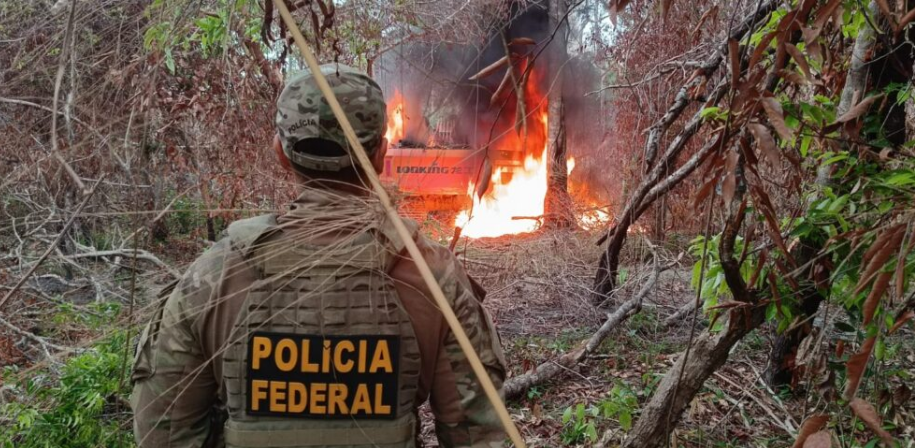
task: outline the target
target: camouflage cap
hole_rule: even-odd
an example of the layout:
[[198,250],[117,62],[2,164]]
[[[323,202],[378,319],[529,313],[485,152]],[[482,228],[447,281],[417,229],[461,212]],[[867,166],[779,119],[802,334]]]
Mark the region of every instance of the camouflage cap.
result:
[[[296,165],[309,169],[325,171],[339,171],[355,164],[350,156],[350,148],[343,131],[310,71],[306,70],[289,78],[277,102],[276,124],[284,153]],[[386,118],[386,107],[380,86],[367,75],[343,64],[323,64],[321,69],[354,129],[357,137],[369,155],[376,151],[385,132]],[[343,155],[310,153],[305,149],[295,150],[296,143],[311,138],[333,141],[348,153]]]

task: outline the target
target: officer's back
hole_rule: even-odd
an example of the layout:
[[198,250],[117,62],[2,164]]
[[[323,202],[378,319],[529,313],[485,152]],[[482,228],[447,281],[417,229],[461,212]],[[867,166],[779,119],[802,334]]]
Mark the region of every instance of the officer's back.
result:
[[[193,263],[181,280],[165,290],[154,317],[141,336],[133,374],[136,441],[142,447],[193,447],[197,446],[270,447],[362,446],[413,447],[418,435],[417,406],[429,398],[440,446],[500,446],[505,434],[458,344],[435,305],[417,269],[376,200],[365,189],[364,174],[353,165],[343,133],[308,72],[290,78],[277,102],[277,136],[273,144],[282,165],[294,172],[301,192],[285,214],[261,216],[231,223],[225,237]],[[449,251],[423,237],[412,223],[414,237],[497,387],[501,386],[506,370],[497,336],[469,278]],[[383,137],[386,114],[382,93],[374,80],[348,67],[334,64],[321,67],[378,172],[388,146]]]

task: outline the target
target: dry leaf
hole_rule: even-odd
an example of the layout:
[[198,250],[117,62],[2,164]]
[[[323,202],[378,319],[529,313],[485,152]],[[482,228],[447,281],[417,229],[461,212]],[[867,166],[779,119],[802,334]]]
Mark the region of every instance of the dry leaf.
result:
[[694,206],[698,206],[708,195],[713,189],[717,183],[717,178],[712,178],[703,185],[698,192],[694,201]]
[[666,24],[666,20],[671,7],[673,2],[673,0],[662,0],[661,3],[661,7],[662,17]]
[[819,33],[824,27],[826,23],[836,10],[841,4],[841,0],[830,0],[829,2],[818,10],[816,19],[813,27],[816,31],[818,36]]
[[799,85],[805,85],[809,84],[809,79],[802,76],[792,71],[786,70],[780,70],[778,73],[782,78],[794,84]]
[[718,15],[718,5],[715,5],[706,11],[700,18],[697,24],[691,33],[692,36],[696,35],[699,31],[704,23],[711,17]]
[[[902,298],[905,292],[906,287],[905,274],[905,260],[912,248],[912,242],[915,241],[915,235],[913,235],[907,231],[909,240],[908,244],[904,244],[900,250],[897,260],[896,273],[895,271],[896,280],[895,285],[897,298]],[[903,239],[903,244],[906,237],[904,234]]]
[[866,264],[883,246],[887,240],[890,236],[890,232],[884,232],[877,236],[874,242],[868,249],[865,253],[862,258],[862,264]]
[[808,47],[814,43],[821,33],[821,29],[815,28],[806,27],[802,27],[802,35],[804,39],[805,43]]
[[818,62],[822,65],[824,58],[824,50],[822,45],[818,41],[814,41],[814,42],[806,45],[805,50],[809,57],[814,60]]
[[800,448],[805,446],[805,442],[810,436],[819,431],[825,426],[829,419],[829,416],[824,414],[816,414],[807,418],[802,424],[795,442],[792,446],[792,448]]
[[896,316],[894,324],[889,331],[889,334],[892,334],[900,328],[911,319],[915,318],[915,311],[911,310],[907,310]]
[[804,444],[802,448],[831,448],[832,444],[832,437],[828,431],[820,431],[810,436]]
[[882,420],[871,404],[859,398],[855,398],[850,404],[850,406],[855,415],[863,421],[868,428],[880,437],[884,444],[888,447],[894,447],[894,440],[890,433],[883,429],[882,424]]
[[725,167],[725,177],[722,183],[722,194],[724,198],[725,204],[730,205],[736,189],[736,169],[738,157],[737,151],[729,151],[727,155],[727,159]]
[[787,126],[784,119],[784,113],[781,105],[779,101],[772,97],[765,97],[761,99],[763,107],[768,117],[770,122],[783,141],[789,142],[793,140],[794,136],[792,131]]
[[865,340],[859,352],[851,355],[846,365],[847,377],[847,381],[844,395],[847,400],[851,400],[855,396],[867,365],[876,340],[876,336],[871,336]]
[[754,68],[763,55],[765,51],[769,46],[772,40],[776,35],[776,31],[772,31],[764,36],[759,43],[751,56],[748,66],[748,70]]
[[790,43],[785,43],[785,49],[791,56],[795,61],[808,80],[814,80],[813,76],[810,70],[809,64],[804,56],[797,47]]
[[866,266],[860,277],[855,289],[854,294],[858,294],[863,291],[873,278],[889,259],[898,247],[904,234],[903,228],[900,224],[899,226],[888,229],[881,233],[874,242],[874,246],[865,253],[862,263],[867,262]]
[[740,63],[739,44],[736,39],[732,38],[728,40],[728,44],[730,61],[732,78],[732,86],[737,86],[739,82],[741,70],[740,69]]
[[885,272],[878,275],[877,280],[875,281],[872,289],[865,300],[863,309],[864,319],[863,324],[868,325],[872,320],[881,298],[888,288],[890,280],[892,279],[893,273],[889,272]]
[[775,141],[768,129],[763,125],[759,123],[750,123],[749,128],[761,152],[772,164],[777,166],[780,161],[779,152]]
[[847,112],[835,120],[829,127],[832,127],[839,124],[851,121],[866,113],[867,111],[874,102],[880,99],[885,95],[882,94],[877,95],[866,98],[854,106]]

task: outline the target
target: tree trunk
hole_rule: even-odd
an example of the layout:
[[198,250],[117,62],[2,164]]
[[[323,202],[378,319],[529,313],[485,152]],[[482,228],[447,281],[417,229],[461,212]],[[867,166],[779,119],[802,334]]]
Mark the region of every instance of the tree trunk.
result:
[[564,103],[563,96],[564,65],[567,59],[568,22],[564,20],[567,7],[564,0],[550,0],[549,22],[551,31],[557,29],[555,39],[551,42],[550,65],[551,70],[548,113],[548,160],[549,171],[547,195],[545,199],[544,226],[553,229],[566,229],[574,226],[571,199],[568,192],[568,174],[566,165],[567,153]]
[[[623,444],[622,448],[658,448],[667,446],[670,433],[680,419],[683,412],[708,378],[727,361],[731,350],[744,336],[761,325],[765,316],[765,306],[760,305],[756,291],[750,289],[741,276],[739,263],[734,255],[735,243],[746,214],[744,193],[739,190],[728,207],[728,217],[721,235],[718,251],[725,280],[738,306],[732,307],[728,313],[727,328],[718,333],[707,332],[697,339],[668,371],[649,402],[642,410],[639,418]],[[742,169],[738,167],[738,177]]]
[[[745,315],[739,311],[732,312],[730,318],[732,322],[728,329],[716,334],[704,333],[693,345],[685,367],[682,355],[665,376],[650,401],[642,410],[638,420],[622,446],[624,448],[653,448],[666,447],[670,432],[681,418],[683,412],[708,378],[727,361],[730,350],[745,336],[763,322],[765,308],[758,308]],[[680,376],[681,369],[683,373],[681,381]]]

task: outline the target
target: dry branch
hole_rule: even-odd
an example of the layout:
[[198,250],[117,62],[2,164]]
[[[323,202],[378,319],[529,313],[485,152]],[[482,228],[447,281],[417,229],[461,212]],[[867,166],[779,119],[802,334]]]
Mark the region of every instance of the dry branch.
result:
[[[781,3],[777,1],[766,1],[757,8],[744,21],[729,32],[727,38],[713,54],[709,56],[680,89],[667,111],[650,129],[645,151],[645,159],[648,173],[628,201],[614,228],[598,240],[598,246],[610,239],[607,249],[601,257],[594,281],[594,302],[602,302],[614,288],[620,254],[628,229],[651,204],[659,196],[674,187],[699,166],[705,154],[695,160],[691,160],[666,178],[662,178],[675,164],[684,147],[700,129],[703,121],[698,111],[668,146],[663,156],[655,161],[662,137],[685,110],[696,98],[692,92],[717,71],[728,52],[728,42],[732,39],[739,41],[760,22],[766,20],[771,12]],[[723,79],[705,102],[705,106],[712,106],[722,98],[731,85]],[[707,145],[704,149],[709,152],[714,148]]]
[[68,259],[89,258],[101,258],[114,256],[147,261],[160,267],[167,271],[172,277],[177,278],[181,276],[179,272],[148,251],[140,249],[118,249],[116,250],[98,251],[71,255],[67,257]]
[[[67,42],[75,39],[75,34],[73,30],[76,6],[77,2],[73,1],[70,6],[70,11],[63,43],[64,50],[61,51],[57,74],[55,79],[54,90],[52,105],[52,110],[57,111],[58,109],[59,95],[67,60],[72,49],[72,45]],[[60,153],[58,145],[57,124],[57,114],[53,112],[51,124],[51,137],[52,155],[59,161],[80,191],[85,194],[86,190],[82,181],[75,171]],[[69,114],[65,112],[64,114],[69,123]]]
[[47,348],[52,348],[56,350],[63,351],[69,350],[67,347],[60,346],[47,341],[46,339],[24,330],[20,329],[8,321],[0,317],[0,325],[5,326],[14,333],[38,343],[44,352],[48,359],[54,360]]
[[54,249],[55,249],[81,212],[84,207],[86,206],[104,177],[102,175],[85,195],[83,202],[79,205],[58,235],[48,248],[31,268],[0,301],[0,311],[8,301],[38,268]]

